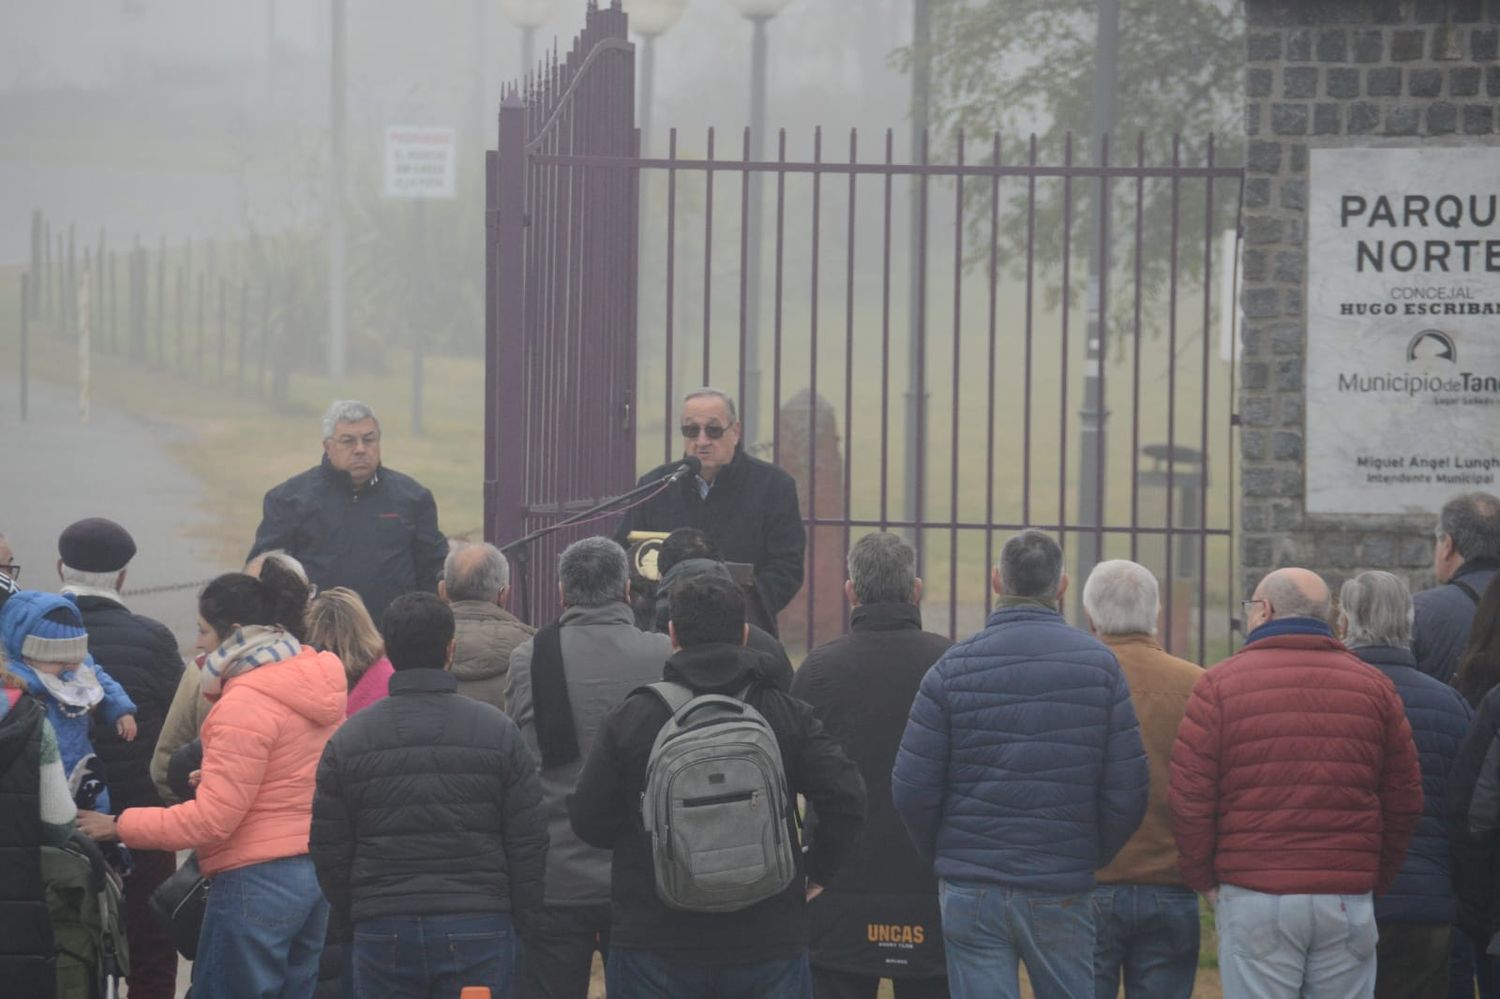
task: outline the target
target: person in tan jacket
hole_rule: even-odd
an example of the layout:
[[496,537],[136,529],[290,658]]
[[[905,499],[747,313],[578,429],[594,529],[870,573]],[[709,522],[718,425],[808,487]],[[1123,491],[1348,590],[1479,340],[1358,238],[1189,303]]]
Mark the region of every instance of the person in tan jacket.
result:
[[1173,745],[1195,683],[1204,670],[1165,651],[1155,637],[1160,598],[1157,581],[1149,570],[1133,561],[1115,560],[1096,565],[1085,585],[1082,598],[1090,630],[1114,652],[1126,679],[1148,758],[1150,784],[1148,809],[1142,824],[1110,864],[1097,872],[1093,903],[1095,918],[1095,994],[1098,999],[1116,999],[1123,975],[1126,999],[1188,999],[1192,994],[1199,949],[1198,903],[1195,893],[1183,885],[1167,802]]
[[443,578],[439,583],[438,595],[450,605],[456,624],[455,646],[450,672],[457,678],[459,693],[507,711],[505,695],[512,652],[536,633],[536,629],[523,623],[503,608],[509,597],[509,567],[506,557],[493,545],[481,543],[461,545],[451,551],[445,562]]

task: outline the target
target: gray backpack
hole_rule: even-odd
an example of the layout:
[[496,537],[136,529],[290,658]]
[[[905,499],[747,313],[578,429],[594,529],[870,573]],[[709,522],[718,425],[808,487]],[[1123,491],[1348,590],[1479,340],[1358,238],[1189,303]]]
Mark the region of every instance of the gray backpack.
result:
[[651,836],[657,893],[662,902],[674,909],[703,912],[735,912],[784,891],[795,877],[797,848],[787,824],[789,801],[782,758],[776,736],[764,716],[743,700],[746,690],[737,697],[715,694],[694,695],[690,688],[668,681],[648,686],[673,713],[657,735],[648,760],[641,806],[644,828]]

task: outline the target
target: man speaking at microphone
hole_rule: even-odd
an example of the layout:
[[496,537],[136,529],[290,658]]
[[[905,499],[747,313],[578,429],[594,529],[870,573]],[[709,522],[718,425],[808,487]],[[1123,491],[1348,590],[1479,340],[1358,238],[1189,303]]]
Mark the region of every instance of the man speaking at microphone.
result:
[[[685,446],[684,459],[696,459],[702,464],[695,472],[687,472],[646,503],[627,512],[616,537],[623,545],[631,531],[669,532],[683,526],[702,530],[726,561],[752,564],[757,591],[773,619],[794,597],[803,584],[806,537],[799,507],[795,481],[784,471],[741,450],[741,429],[733,399],[721,390],[704,387],[689,393],[684,400],[679,423]],[[663,479],[682,467],[679,460],[654,468],[640,479],[641,484]]]

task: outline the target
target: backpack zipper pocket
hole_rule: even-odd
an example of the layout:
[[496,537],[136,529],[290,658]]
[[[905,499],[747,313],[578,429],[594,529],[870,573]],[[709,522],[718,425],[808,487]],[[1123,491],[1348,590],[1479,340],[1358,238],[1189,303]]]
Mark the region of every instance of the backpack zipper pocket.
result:
[[740,802],[748,802],[754,807],[759,796],[759,792],[738,792],[682,799],[682,807],[697,807]]

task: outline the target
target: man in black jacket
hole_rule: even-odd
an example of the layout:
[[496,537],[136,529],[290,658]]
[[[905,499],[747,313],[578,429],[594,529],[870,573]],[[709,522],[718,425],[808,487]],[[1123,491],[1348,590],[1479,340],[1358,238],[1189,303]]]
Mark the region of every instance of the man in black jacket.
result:
[[[613,928],[606,988],[612,999],[666,995],[793,999],[811,996],[806,898],[816,894],[846,856],[863,820],[866,793],[858,771],[803,703],[769,685],[759,668],[758,655],[745,649],[744,598],[732,581],[704,575],[684,581],[674,590],[670,630],[677,653],[667,661],[663,678],[688,686],[694,693],[739,694],[764,717],[776,736],[790,794],[803,794],[819,814],[819,834],[799,863],[799,875],[783,892],[736,912],[687,912],[668,907],[657,895],[651,839],[643,828],[640,803],[653,744],[670,713],[652,691],[638,689],[606,717],[568,804],[572,828],[586,843],[614,851],[611,878]],[[787,835],[796,843],[795,816],[785,816]]]
[[[870,533],[850,549],[845,593],[852,608],[849,634],[810,652],[794,680],[791,693],[811,704],[818,719],[858,765],[870,796],[867,821],[848,862],[811,904],[813,981],[817,999],[874,999],[881,977],[894,979],[897,999],[947,999],[948,989],[937,885],[930,865],[921,862],[891,802],[890,775],[912,703],[925,673],[951,645],[949,639],[922,630],[920,603],[923,582],[915,574],[915,550],[893,533]],[[808,830],[815,842],[821,831],[816,813],[809,815]]]
[[439,527],[433,494],[413,478],[381,465],[380,425],[372,409],[359,401],[335,401],[323,418],[323,458],[320,464],[283,482],[265,493],[262,519],[247,560],[271,549],[282,550],[304,564],[310,582],[321,590],[344,585],[360,594],[373,619],[378,622],[392,599],[412,591],[435,592],[449,549]]
[[[726,561],[753,564],[757,591],[773,618],[791,601],[803,584],[806,540],[794,481],[788,472],[739,450],[741,428],[732,398],[720,390],[703,387],[686,396],[679,424],[685,440],[685,454],[702,462],[698,475],[686,475],[650,501],[628,512],[615,537],[624,545],[630,531],[672,531],[684,526],[702,529]],[[647,473],[639,479],[641,484],[663,478],[677,463],[669,463]]]
[[[133,807],[159,807],[163,804],[149,773],[152,755],[184,668],[177,641],[169,629],[156,620],[129,611],[120,594],[137,545],[124,527],[105,518],[89,518],[70,525],[59,537],[57,566],[63,593],[77,604],[88,635],[88,649],[94,661],[121,685],[137,707],[137,736],[128,743],[96,716],[89,735],[102,768],[115,814]],[[157,886],[175,872],[177,859],[172,851],[133,850],[133,870],[125,879],[126,925],[131,961],[127,981],[131,996],[143,999],[173,999],[176,993],[177,951],[147,905]]]
[[539,809],[541,795],[535,763],[513,722],[494,706],[458,695],[456,680],[445,668],[452,655],[455,625],[451,610],[433,594],[410,594],[397,598],[383,616],[382,628],[393,673],[389,697],[353,716],[328,743],[318,769],[310,845],[320,884],[336,913],[354,927],[354,986],[356,994],[457,997],[462,986],[488,986],[496,997],[512,994],[514,933],[542,903],[547,836]]

